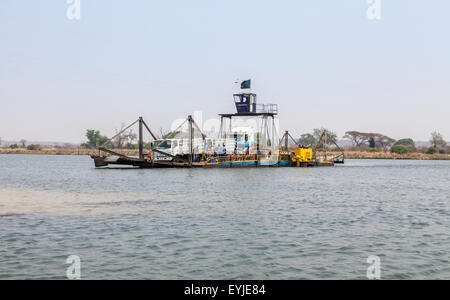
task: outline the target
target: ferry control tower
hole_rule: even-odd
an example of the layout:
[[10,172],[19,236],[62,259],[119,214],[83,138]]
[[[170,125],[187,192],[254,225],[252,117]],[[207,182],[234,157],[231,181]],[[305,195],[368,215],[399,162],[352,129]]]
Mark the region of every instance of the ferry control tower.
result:
[[[233,126],[233,120],[238,118],[243,119],[252,118],[256,124],[258,128],[252,128],[254,132],[254,141],[250,142],[252,146],[249,153],[258,155],[258,158],[274,163],[278,163],[278,131],[275,122],[275,118],[278,114],[278,108],[276,104],[259,104],[257,101],[257,94],[246,91],[233,95],[236,109],[236,113],[219,114],[221,120],[221,124],[218,138],[226,140],[231,138],[238,139],[239,134]],[[246,90],[250,90],[250,80],[241,83],[241,89]],[[236,139],[235,143],[239,143]]]
[[257,105],[257,95],[253,93],[239,93],[233,95],[237,112],[237,113],[233,115],[240,116],[256,116],[260,115],[274,116],[278,114],[278,109],[276,104],[263,104]]
[[[238,117],[239,116],[266,116],[273,117],[278,114],[278,108],[276,104],[257,104],[257,96],[255,93],[247,92],[241,92],[233,95],[237,113],[231,114],[218,114],[223,118],[230,118],[230,119],[234,116]],[[250,90],[251,86],[251,80],[247,80],[241,83],[241,90]]]

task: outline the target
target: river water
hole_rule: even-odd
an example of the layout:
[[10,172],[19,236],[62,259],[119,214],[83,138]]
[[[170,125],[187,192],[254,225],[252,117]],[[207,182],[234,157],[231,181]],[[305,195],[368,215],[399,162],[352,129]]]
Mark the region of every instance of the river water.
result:
[[89,156],[0,155],[0,279],[65,279],[68,255],[77,255],[81,260],[81,278],[87,279],[365,279],[368,267],[367,258],[373,254],[380,258],[381,279],[450,279],[450,161],[362,160],[347,160],[346,164],[329,168],[190,169],[145,170],[133,169],[95,169]]

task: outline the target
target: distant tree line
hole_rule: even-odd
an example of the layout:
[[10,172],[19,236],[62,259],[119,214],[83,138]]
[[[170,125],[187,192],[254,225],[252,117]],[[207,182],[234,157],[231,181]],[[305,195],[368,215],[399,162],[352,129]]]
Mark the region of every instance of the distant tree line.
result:
[[[15,143],[8,146],[10,149],[16,149],[20,148],[29,150],[34,151],[41,150],[42,148],[42,146],[38,144],[31,144],[27,145],[27,141],[25,139],[21,139],[19,143],[20,144]],[[2,140],[0,137],[0,147],[2,143]]]
[[431,133],[430,142],[431,146],[425,149],[421,149],[422,151],[416,148],[416,146],[413,140],[409,138],[407,139],[402,139],[396,142],[391,149],[391,152],[401,154],[413,152],[423,152],[427,154],[432,154],[439,153],[441,154],[450,153],[449,149],[445,149],[447,144],[444,139],[443,135],[435,131]]
[[446,143],[441,133],[435,132],[431,133],[430,141],[431,147],[424,149],[417,149],[414,141],[410,138],[404,138],[397,141],[387,136],[377,133],[367,133],[356,131],[349,131],[345,133],[344,138],[349,139],[352,143],[354,147],[360,150],[364,150],[373,152],[382,150],[387,151],[389,150],[393,153],[402,154],[414,152],[421,152],[429,154],[440,153],[444,154],[450,151],[444,147],[446,147]]
[[18,145],[16,142],[15,144],[11,144],[9,147],[13,149],[20,148],[26,148],[27,146],[26,147],[27,141],[25,139],[21,139]]
[[[353,146],[358,150],[363,150],[372,152],[389,150],[394,153],[402,154],[414,152],[420,152],[430,154],[439,153],[443,154],[450,153],[450,148],[447,144],[442,134],[436,131],[432,132],[429,141],[431,146],[427,148],[421,147],[417,148],[412,138],[404,138],[397,141],[385,135],[377,133],[368,133],[356,131],[347,131],[343,137],[351,141]],[[99,147],[103,147],[111,149],[138,149],[137,136],[131,129],[124,131],[124,125],[122,124],[121,129],[116,131],[116,136],[111,140],[107,137],[101,134],[99,130],[87,129],[85,134],[87,141],[79,146],[88,149],[95,149]],[[327,146],[336,144],[338,138],[336,133],[331,130],[322,127],[313,129],[313,133],[306,133],[301,135],[297,142],[300,145],[306,147],[318,147],[319,150],[324,147],[323,142],[319,144],[320,138],[325,130],[327,133]],[[10,149],[25,148],[31,151],[41,150],[43,146],[36,144],[31,144],[27,145],[26,139],[21,139],[18,144],[16,143],[9,145]],[[162,139],[173,138],[180,132],[168,132],[164,133],[161,128],[161,133]],[[144,149],[152,149],[153,143],[144,143]],[[66,144],[61,148],[73,148],[75,145]],[[0,147],[3,142],[0,136]]]

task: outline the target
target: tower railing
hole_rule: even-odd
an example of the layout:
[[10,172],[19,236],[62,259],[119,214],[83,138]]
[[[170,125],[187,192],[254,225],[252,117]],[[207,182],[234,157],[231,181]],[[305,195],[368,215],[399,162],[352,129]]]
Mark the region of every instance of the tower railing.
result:
[[267,113],[278,114],[278,105],[276,104],[257,104],[256,107],[256,112],[259,113]]

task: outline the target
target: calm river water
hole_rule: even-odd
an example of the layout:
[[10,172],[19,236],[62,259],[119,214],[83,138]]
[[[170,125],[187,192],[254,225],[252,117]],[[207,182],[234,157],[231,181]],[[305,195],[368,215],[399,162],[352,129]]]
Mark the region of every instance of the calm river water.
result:
[[365,279],[370,254],[381,257],[381,279],[450,279],[450,161],[352,160],[333,168],[298,169],[294,168],[238,169],[179,169],[157,170],[122,169],[94,169],[92,160],[86,156],[0,155],[0,279],[66,279],[67,257],[75,254],[81,258],[81,279]]

